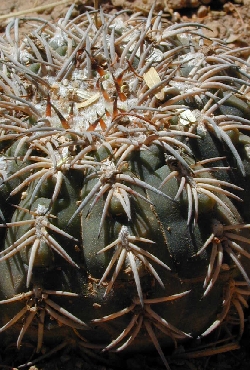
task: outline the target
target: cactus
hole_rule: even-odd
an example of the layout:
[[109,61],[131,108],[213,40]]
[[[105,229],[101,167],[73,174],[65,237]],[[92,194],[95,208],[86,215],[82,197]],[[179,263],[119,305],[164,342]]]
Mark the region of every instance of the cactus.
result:
[[[244,329],[244,309],[247,305],[250,281],[249,196],[247,191],[249,182],[249,63],[243,59],[245,49],[230,50],[221,40],[206,38],[204,25],[194,23],[174,24],[166,27],[160,13],[155,15],[153,7],[146,19],[137,13],[127,17],[125,10],[111,15],[89,10],[71,21],[72,6],[64,18],[54,25],[40,18],[12,19],[1,42],[0,78],[1,212],[0,232],[3,242],[0,253],[1,279],[0,283],[1,337],[2,348],[9,348],[15,342],[18,350],[26,354],[29,348],[37,353],[33,363],[43,357],[39,354],[44,346],[52,347],[51,353],[73,344],[84,351],[103,352],[141,352],[156,348],[166,368],[170,368],[162,348],[175,349],[181,344],[187,348],[198,339],[206,344],[212,341],[222,351],[232,348],[232,336],[225,336],[231,329],[240,338]],[[18,24],[24,21],[32,24],[32,31],[21,39]],[[224,342],[217,345],[214,333],[222,332]]]

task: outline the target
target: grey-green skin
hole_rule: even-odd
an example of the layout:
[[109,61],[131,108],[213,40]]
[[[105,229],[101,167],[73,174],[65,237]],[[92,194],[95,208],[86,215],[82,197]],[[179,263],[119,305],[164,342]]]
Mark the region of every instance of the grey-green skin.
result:
[[[201,299],[203,292],[203,282],[209,257],[205,252],[198,258],[193,255],[198,251],[193,240],[200,246],[207,236],[204,231],[207,221],[202,222],[192,235],[186,224],[186,218],[181,214],[180,205],[169,200],[162,201],[161,197],[150,192],[149,198],[155,206],[151,207],[146,201],[137,200],[133,206],[132,218],[131,222],[126,223],[134,234],[138,234],[155,241],[156,245],[147,245],[143,248],[162,260],[171,268],[171,272],[166,270],[162,267],[156,265],[157,272],[166,285],[163,290],[151,275],[147,274],[147,270],[141,266],[139,272],[144,293],[152,298],[171,295],[184,291],[191,290],[189,294],[171,304],[158,304],[158,313],[172,324],[195,337],[205,330],[216,318],[218,311],[218,303],[222,306],[223,288],[231,273],[223,273],[220,279],[208,297]],[[100,218],[104,203],[101,199],[87,218],[84,211],[73,227],[67,222],[77,207],[63,199],[58,199],[52,207],[51,213],[58,215],[53,224],[79,238],[78,229],[82,229],[82,241],[78,244],[83,246],[83,251],[79,246],[79,252],[74,251],[76,243],[58,238],[57,239],[81,269],[73,268],[63,259],[44,245],[43,249],[39,251],[33,270],[33,280],[45,288],[51,290],[55,289],[75,292],[81,295],[79,298],[61,299],[60,304],[88,324],[92,320],[120,310],[130,305],[131,301],[136,294],[136,287],[131,273],[121,273],[111,292],[107,297],[103,298],[105,287],[94,284],[93,291],[88,291],[90,277],[100,280],[113,253],[103,253],[97,256],[97,252],[116,238],[124,221],[124,216],[116,215],[116,208],[112,209],[99,238],[95,220]],[[1,284],[2,298],[10,297],[27,290],[26,285],[27,268],[30,248],[27,248],[14,257],[2,262],[2,272],[3,278]],[[111,340],[110,334],[120,333],[127,322],[128,318],[112,323],[112,331],[108,333],[108,327],[103,331],[101,326],[92,325],[93,329],[89,331],[84,331],[84,337],[95,342],[104,343]],[[169,169],[165,165],[157,169],[153,169],[152,173],[145,173],[145,180],[153,185],[161,183]],[[28,230],[24,226],[7,231],[6,242],[6,247],[10,245]],[[28,219],[30,215],[17,209],[12,217],[12,221]],[[140,336],[136,345],[137,351],[151,346],[145,340],[144,336]],[[6,307],[9,317],[13,316],[23,305],[8,304],[8,308]],[[51,199],[38,197],[30,209],[35,210],[38,204],[48,205]],[[55,330],[55,342],[65,337],[65,327]],[[173,196],[177,190],[176,182],[167,187],[168,195]],[[29,198],[20,202],[21,207],[28,208]],[[162,343],[170,345],[172,340],[167,337],[161,339]],[[34,325],[32,336],[36,341],[37,329]],[[144,163],[138,157],[136,165],[143,167]],[[151,159],[153,154],[149,151],[143,158]],[[71,197],[73,198],[74,189],[69,185]],[[196,301],[196,309],[189,310],[188,307],[193,306]],[[197,317],[197,312],[202,312],[201,317]],[[15,275],[15,282],[9,277]],[[11,333],[6,332],[9,341]],[[50,341],[51,333],[48,334],[48,341]],[[154,216],[157,211],[158,219]],[[50,319],[47,326],[51,326]],[[116,288],[119,293],[115,294]]]
[[[249,159],[247,152],[250,109],[248,102],[238,91],[248,88],[247,73],[235,65],[231,58],[228,62],[225,45],[220,46],[226,52],[219,58],[214,51],[215,61],[210,66],[225,62],[225,67],[214,76],[229,77],[230,83],[207,88],[209,94],[198,92],[182,98],[184,90],[177,88],[178,78],[192,79],[196,67],[183,59],[189,52],[196,58],[200,47],[191,31],[202,30],[200,25],[170,26],[167,37],[152,17],[153,9],[147,21],[157,32],[151,34],[149,25],[141,42],[146,46],[153,41],[153,52],[172,53],[171,62],[180,61],[180,75],[168,69],[168,64],[158,73],[162,81],[172,73],[169,87],[165,85],[165,96],[162,101],[155,97],[155,90],[145,98],[142,111],[131,108],[125,116],[110,118],[103,113],[109,132],[91,122],[93,128],[86,133],[87,126],[81,133],[79,127],[65,128],[60,112],[67,100],[61,91],[63,77],[79,83],[73,72],[79,72],[80,66],[88,75],[88,82],[80,83],[79,89],[83,90],[84,83],[101,95],[100,81],[104,84],[115,72],[115,61],[107,60],[107,51],[93,34],[94,24],[87,30],[93,44],[88,47],[89,40],[81,45],[86,52],[85,59],[73,52],[83,34],[74,37],[68,30],[51,40],[49,34],[42,33],[39,41],[44,44],[38,48],[32,40],[35,36],[26,40],[21,49],[27,49],[30,54],[16,62],[11,59],[6,40],[2,41],[3,59],[1,74],[1,86],[5,102],[18,101],[27,130],[23,129],[12,105],[5,107],[0,124],[2,155],[7,158],[7,168],[2,171],[3,182],[0,189],[3,218],[1,226],[2,251],[8,248],[32,228],[31,224],[11,227],[11,223],[32,219],[41,205],[49,210],[42,215],[52,224],[69,235],[68,237],[52,230],[47,230],[69,256],[69,260],[52,250],[43,238],[34,260],[30,282],[27,278],[32,251],[31,244],[4,260],[5,251],[0,255],[1,273],[0,289],[1,329],[1,344],[5,347],[15,342],[29,314],[29,298],[4,303],[16,295],[39,289],[47,291],[60,291],[76,293],[76,297],[51,295],[52,300],[88,326],[77,329],[79,335],[68,325],[63,325],[46,313],[44,325],[43,344],[49,346],[74,341],[80,342],[83,346],[104,349],[127,328],[134,313],[141,313],[154,331],[160,346],[173,347],[174,343],[187,342],[207,334],[216,322],[215,329],[225,322],[230,303],[227,299],[233,282],[248,281],[250,266],[248,256],[238,257],[244,269],[243,275],[224,250],[222,267],[210,291],[205,294],[204,282],[211,259],[211,242],[202,253],[198,253],[213,232],[212,225],[215,219],[224,225],[245,224],[244,230],[231,231],[248,239],[249,205]],[[198,191],[199,206],[196,215],[193,203],[191,217],[188,222],[190,202],[184,189],[179,198],[175,199],[181,182],[174,176],[162,186],[162,183],[178,164],[181,156],[191,177],[196,177],[192,171],[203,168],[196,162],[211,158],[222,157],[204,166],[207,170],[201,177],[223,181],[242,188],[226,189],[242,198],[242,204],[223,191],[215,193],[221,202]],[[163,283],[162,288],[154,275],[137,257],[135,264],[140,283],[136,282],[131,263],[126,259],[109,292],[105,293],[115,268],[110,270],[103,282],[99,284],[117,248],[97,253],[117,239],[124,228],[133,236],[149,239],[153,242],[136,241],[136,245],[167,265],[169,269],[149,259]],[[38,167],[26,172],[21,169],[49,158],[49,148],[42,149],[49,141],[54,151],[69,146],[69,155],[59,160],[53,174],[39,185],[39,177],[15,193],[15,189],[32,173],[42,169]],[[122,146],[113,139],[122,135],[138,142],[119,165],[109,181],[107,177],[91,198],[86,198],[104,173],[103,164],[110,162],[117,166],[116,150]],[[131,189],[128,195],[131,211],[131,220],[118,197],[112,196],[103,221],[102,216],[109,189],[98,197],[98,193],[105,184],[116,183],[115,175],[130,179],[120,181]],[[146,312],[142,300],[170,297],[180,293],[179,299],[151,304],[152,311],[182,333],[179,337],[169,330],[164,333],[155,327],[155,322]],[[37,312],[22,340],[23,349],[30,341],[36,349],[38,327],[45,302],[35,297]],[[142,326],[130,345],[124,346],[124,351],[145,351],[155,347],[142,320]],[[109,34],[109,40],[123,34],[130,26],[119,26],[113,36],[110,25],[115,19],[101,13],[102,25],[97,33]],[[141,70],[140,57],[129,48],[122,69],[128,69],[133,77]],[[238,126],[228,131],[216,128],[212,118],[221,115],[239,117]],[[206,117],[206,113],[213,104],[218,104],[207,118],[183,123],[179,107],[183,106]],[[74,168],[74,158],[88,145],[84,158],[93,167]],[[137,305],[133,310],[106,322],[97,320],[131,306],[134,301]],[[152,130],[155,115],[171,104],[171,99],[176,99],[170,115],[158,120]],[[27,313],[4,331],[4,326],[27,304]],[[129,98],[136,98],[136,92],[130,89],[125,73],[122,77],[124,90]],[[20,89],[7,82],[14,72],[21,76]],[[27,109],[21,98],[26,90],[31,91],[33,101]],[[47,91],[52,97],[54,113],[50,114],[44,101]],[[163,141],[157,132],[168,133],[175,129],[174,141]],[[59,170],[63,173],[62,185],[52,202]],[[128,41],[122,41],[114,48],[119,60]],[[148,51],[148,69],[153,64],[156,70],[158,62]],[[143,146],[138,137],[141,127],[147,127]],[[142,77],[138,82],[142,96],[148,88]],[[69,58],[68,49],[75,55],[76,63],[62,63]],[[130,333],[115,345],[115,350],[129,339]],[[116,85],[117,102],[122,104],[121,91]],[[134,136],[125,130],[130,123],[130,129],[136,127]],[[105,78],[95,67],[96,62],[104,70]],[[114,94],[115,85],[106,87],[110,95]],[[248,241],[239,244],[248,253]],[[138,127],[131,118],[131,113],[139,120]],[[71,9],[63,22],[63,28],[67,24]],[[13,123],[9,117],[11,112],[17,118]],[[225,167],[213,172],[212,166]],[[180,37],[182,32],[187,32],[186,40]],[[51,60],[61,67],[53,69]],[[124,110],[118,104],[118,112],[123,114]],[[19,93],[19,100],[12,97],[14,93]],[[44,140],[36,137],[45,132]],[[203,52],[204,63],[209,55]],[[245,70],[250,66],[242,60]],[[46,72],[51,74],[51,81],[46,77]],[[145,22],[140,25],[143,35]],[[64,161],[71,166],[62,168]],[[42,58],[50,61],[47,67]],[[80,334],[88,341],[81,342]],[[141,288],[143,297],[137,298]],[[71,100],[74,93],[70,84]],[[140,19],[135,18],[134,22],[139,25]],[[32,63],[32,57],[41,62]],[[160,109],[150,110],[149,105]],[[130,65],[125,61],[131,56]],[[86,35],[86,23],[82,32]],[[141,185],[135,183],[139,178]]]

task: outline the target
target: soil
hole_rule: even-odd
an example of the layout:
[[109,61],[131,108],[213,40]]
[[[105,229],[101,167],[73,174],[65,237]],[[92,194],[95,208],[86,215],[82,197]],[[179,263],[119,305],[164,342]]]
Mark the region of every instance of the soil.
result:
[[[220,38],[233,48],[250,46],[250,0],[238,0],[234,4],[223,0],[156,0],[156,11],[162,10],[166,20],[170,22],[186,22],[191,20],[205,24],[210,30],[206,30],[207,36]],[[87,349],[81,350],[77,348],[66,346],[47,358],[46,353],[50,352],[49,348],[44,349],[45,359],[32,366],[27,366],[31,370],[41,369],[46,370],[71,370],[75,369],[94,370],[161,370],[165,369],[157,353],[142,355],[125,355],[118,360],[116,356],[112,354],[107,358],[102,358],[98,355],[91,355]],[[179,356],[169,358],[171,370],[248,370],[250,361],[250,320],[247,314],[245,330],[239,349],[219,354],[213,355],[213,349],[204,357],[183,359]],[[63,0],[59,1],[43,0],[41,5],[41,0],[0,0],[0,34],[4,33],[5,27],[13,16],[41,17],[49,21],[55,22],[66,14],[67,10],[73,1]],[[99,4],[108,12],[112,13],[123,8],[133,11],[141,11],[146,15],[154,1],[150,0],[109,0],[103,1],[99,0]],[[88,7],[93,6],[93,2],[86,0],[75,0],[74,16],[80,14]],[[8,348],[7,358],[19,358],[15,348]],[[1,363],[1,353],[0,356],[0,369],[15,369]],[[24,27],[21,31],[25,34],[28,30]],[[250,50],[246,56],[250,56]]]
[[[250,45],[250,0],[238,0],[234,3],[226,2],[223,0],[156,0],[156,5],[155,10],[158,11],[162,10],[165,18],[171,22],[180,22],[194,20],[192,21],[203,23],[209,27],[212,31],[207,31],[209,36],[221,38],[233,47]],[[11,17],[20,15],[23,16],[41,17],[50,21],[55,21],[66,14],[67,10],[74,1],[66,0],[57,1],[45,0],[41,4],[40,0],[1,0],[0,5],[0,32],[3,32]],[[140,11],[146,14],[151,7],[154,0],[107,0],[103,1],[99,0],[100,5],[107,11],[111,13],[124,8],[133,11]],[[75,6],[74,15],[76,16],[81,13],[89,6],[93,6],[93,1],[89,0],[75,0]]]

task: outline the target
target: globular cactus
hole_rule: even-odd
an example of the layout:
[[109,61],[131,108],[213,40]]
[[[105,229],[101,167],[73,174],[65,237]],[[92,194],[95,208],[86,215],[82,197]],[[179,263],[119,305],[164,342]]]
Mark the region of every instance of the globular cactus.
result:
[[[20,352],[38,352],[51,348],[51,353],[73,344],[86,351],[142,352],[156,348],[165,366],[170,369],[162,348],[178,348],[180,343],[187,348],[198,339],[214,341],[213,332],[221,331],[224,341],[217,347],[222,351],[235,347],[244,330],[244,314],[250,285],[249,214],[250,198],[248,193],[250,148],[249,63],[245,58],[248,49],[230,49],[221,40],[205,37],[206,26],[194,23],[166,25],[161,13],[155,14],[153,8],[146,19],[138,13],[127,16],[125,10],[111,15],[91,10],[71,20],[72,6],[65,17],[55,25],[42,19],[13,19],[6,28],[5,36],[1,40],[0,80],[1,212],[0,292],[1,296],[1,345],[6,351],[15,341]],[[21,39],[18,26],[22,21],[31,24],[33,30]],[[234,329],[235,342],[225,334]]]

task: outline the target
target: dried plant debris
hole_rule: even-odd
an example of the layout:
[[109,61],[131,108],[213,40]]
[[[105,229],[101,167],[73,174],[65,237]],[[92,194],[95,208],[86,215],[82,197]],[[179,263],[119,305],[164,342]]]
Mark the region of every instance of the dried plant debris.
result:
[[[65,17],[54,24],[39,18],[11,19],[0,42],[0,157],[1,239],[0,262],[2,278],[0,282],[1,344],[3,350],[15,344],[26,362],[23,366],[31,365],[62,349],[77,347],[87,356],[104,361],[108,352],[156,350],[166,368],[170,368],[165,349],[188,356],[218,353],[236,348],[244,330],[244,309],[248,307],[250,279],[250,241],[249,152],[250,108],[248,99],[250,88],[250,61],[243,58],[247,48],[232,50],[222,41],[203,36],[205,26],[194,22],[167,26],[161,14],[152,9],[146,19],[138,12],[124,18],[124,10],[111,15],[92,9],[72,20],[73,4]],[[24,37],[20,36],[19,25],[20,21],[28,23],[33,30]],[[185,352],[186,347],[198,338],[202,343],[194,350]],[[33,358],[25,355],[27,347],[33,349]],[[42,350],[47,344],[52,349],[45,355]],[[219,336],[226,333],[226,343]],[[207,347],[212,340],[214,351]],[[216,333],[216,344],[211,338]]]

